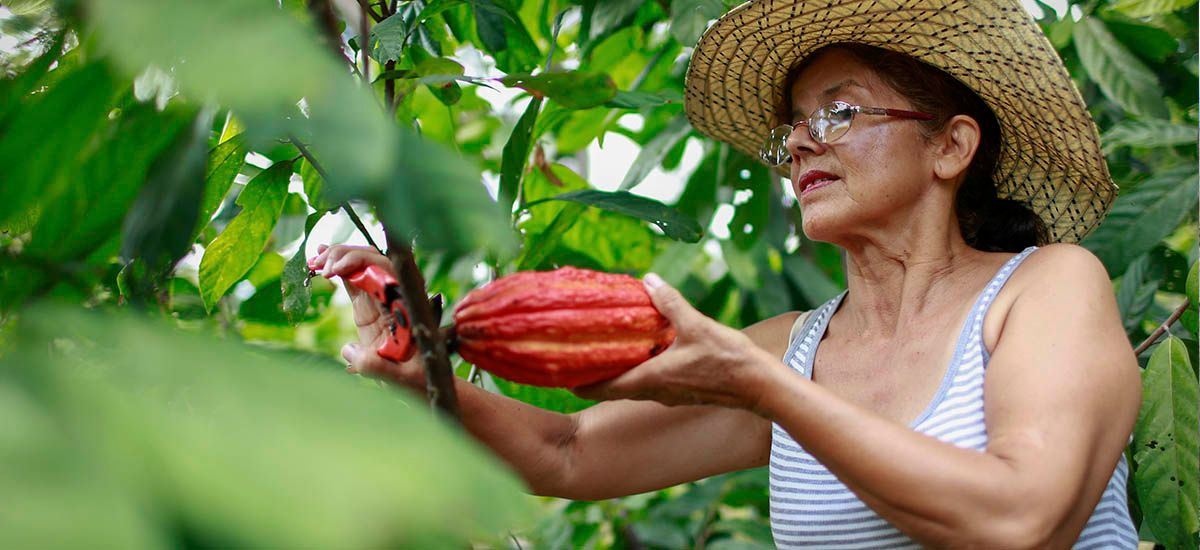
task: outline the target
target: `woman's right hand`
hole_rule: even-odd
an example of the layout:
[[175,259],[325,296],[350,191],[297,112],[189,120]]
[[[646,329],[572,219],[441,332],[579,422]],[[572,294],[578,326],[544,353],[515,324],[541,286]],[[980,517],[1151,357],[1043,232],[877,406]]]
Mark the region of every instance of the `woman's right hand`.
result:
[[352,302],[355,323],[359,337],[359,342],[345,344],[340,352],[348,364],[347,372],[386,380],[420,390],[424,389],[424,371],[417,357],[403,363],[397,363],[380,357],[375,351],[390,337],[391,320],[380,303],[366,292],[345,282],[345,278],[371,265],[378,266],[395,276],[391,262],[372,247],[344,245],[320,245],[316,256],[308,260],[309,269],[328,278],[341,277]]

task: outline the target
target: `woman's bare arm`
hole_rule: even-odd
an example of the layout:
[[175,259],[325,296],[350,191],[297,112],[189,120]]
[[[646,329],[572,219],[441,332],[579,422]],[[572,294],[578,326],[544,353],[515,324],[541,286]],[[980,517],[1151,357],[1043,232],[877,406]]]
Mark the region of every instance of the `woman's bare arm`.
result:
[[988,367],[985,385],[985,414],[990,443],[984,453],[958,448],[879,417],[841,399],[812,382],[775,370],[768,384],[784,389],[770,393],[759,405],[866,502],[891,523],[925,545],[959,547],[1068,547],[1074,542],[1096,504],[1127,441],[1140,404],[1140,386],[1137,365],[1120,324],[1108,277],[1095,257],[1078,247],[1052,246],[1033,254],[1022,269],[1036,284],[1023,285],[1009,312]]
[[718,324],[691,308],[676,290],[652,282],[651,299],[680,331],[674,346],[630,372],[583,392],[592,397],[649,399],[671,403],[702,401],[752,410],[782,426],[861,499],[892,524],[925,546],[992,548],[1068,547],[1075,541],[1100,496],[1125,445],[1140,404],[1140,380],[1136,363],[1121,325],[1108,277],[1096,257],[1076,246],[1052,244],[1031,255],[1009,282],[1010,306],[998,313],[1004,321],[985,376],[984,401],[989,443],[985,452],[956,447],[857,406],[790,370],[773,357],[750,345],[742,353],[731,352],[745,336]]
[[[770,442],[770,422],[748,411],[712,406],[667,406],[656,403],[629,400],[605,402],[571,415],[548,411],[477,388],[462,380],[455,380],[465,429],[512,466],[536,494],[584,500],[598,500],[653,490],[722,473],[766,464]],[[424,389],[423,371],[416,360],[400,364],[381,359],[372,351],[383,325],[377,327],[376,308],[354,293],[361,345],[349,346],[342,353],[352,364],[351,371],[383,378],[423,393]],[[373,263],[390,270],[388,259],[369,249],[350,247],[334,247],[322,252],[314,262],[327,276],[345,276]],[[745,328],[747,340],[779,359],[785,351],[789,330],[797,315],[790,312]]]

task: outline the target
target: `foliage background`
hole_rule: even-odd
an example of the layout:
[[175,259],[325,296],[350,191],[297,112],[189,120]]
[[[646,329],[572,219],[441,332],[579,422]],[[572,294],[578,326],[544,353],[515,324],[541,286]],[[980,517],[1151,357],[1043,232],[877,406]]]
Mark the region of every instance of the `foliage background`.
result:
[[[413,239],[430,292],[441,292],[452,306],[465,292],[507,272],[572,265],[636,274],[656,270],[703,312],[735,328],[788,310],[812,308],[844,288],[839,251],[796,234],[800,216],[782,182],[754,161],[693,132],[681,113],[687,54],[709,21],[733,5],[719,0],[584,0],[354,1],[6,0],[0,32],[17,44],[0,55],[0,364],[1,492],[19,497],[0,507],[0,546],[81,543],[128,546],[231,545],[427,546],[453,544],[538,547],[769,548],[765,470],[740,472],[651,493],[597,503],[521,497],[515,480],[471,443],[426,418],[422,404],[339,373],[338,348],[355,336],[348,308],[323,278],[303,286],[308,236],[320,223],[340,242],[354,230],[347,208],[359,212],[376,236],[378,222]],[[1108,163],[1122,193],[1105,223],[1083,243],[1100,257],[1111,274],[1131,344],[1140,343],[1195,291],[1197,248],[1197,10],[1195,0],[1094,0],[1041,7],[1040,23],[1066,63],[1102,132]],[[1163,340],[1142,354],[1145,403],[1128,455],[1134,466],[1129,495],[1143,539],[1176,549],[1198,544],[1197,316],[1194,304]],[[641,146],[621,182],[587,182],[588,145],[619,133]],[[589,405],[570,394],[516,385],[484,375],[480,383],[491,390],[565,413]],[[652,169],[680,170],[688,144],[703,153],[665,203],[639,196],[639,185]],[[501,90],[508,103],[494,105],[487,87]]]

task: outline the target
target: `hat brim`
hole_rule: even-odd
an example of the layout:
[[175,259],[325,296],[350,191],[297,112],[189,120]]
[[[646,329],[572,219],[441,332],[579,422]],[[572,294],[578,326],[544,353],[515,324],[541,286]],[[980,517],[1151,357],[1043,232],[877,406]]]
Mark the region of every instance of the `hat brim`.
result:
[[836,43],[861,43],[903,53],[943,70],[975,91],[993,110],[1001,126],[1001,153],[995,177],[998,196],[1022,201],[1044,220],[1051,242],[1078,242],[1101,222],[1117,193],[1101,151],[1097,128],[1055,50],[1019,2],[996,0],[860,0],[809,2],[793,0],[757,0],[735,7],[707,30],[695,47],[685,80],[685,107],[689,121],[697,130],[755,158],[763,138],[777,122],[775,108],[781,103],[787,71],[820,47]]

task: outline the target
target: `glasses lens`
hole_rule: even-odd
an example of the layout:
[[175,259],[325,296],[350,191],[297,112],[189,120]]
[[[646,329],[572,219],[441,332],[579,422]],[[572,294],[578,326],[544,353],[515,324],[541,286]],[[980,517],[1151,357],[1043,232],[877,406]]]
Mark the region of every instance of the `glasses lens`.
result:
[[782,125],[771,130],[760,150],[760,157],[763,161],[772,166],[778,166],[791,161],[787,147],[787,140],[793,131],[793,127],[789,125]]
[[814,139],[823,143],[829,143],[839,138],[849,130],[853,114],[852,106],[844,103],[836,102],[821,107],[813,114],[810,132]]

